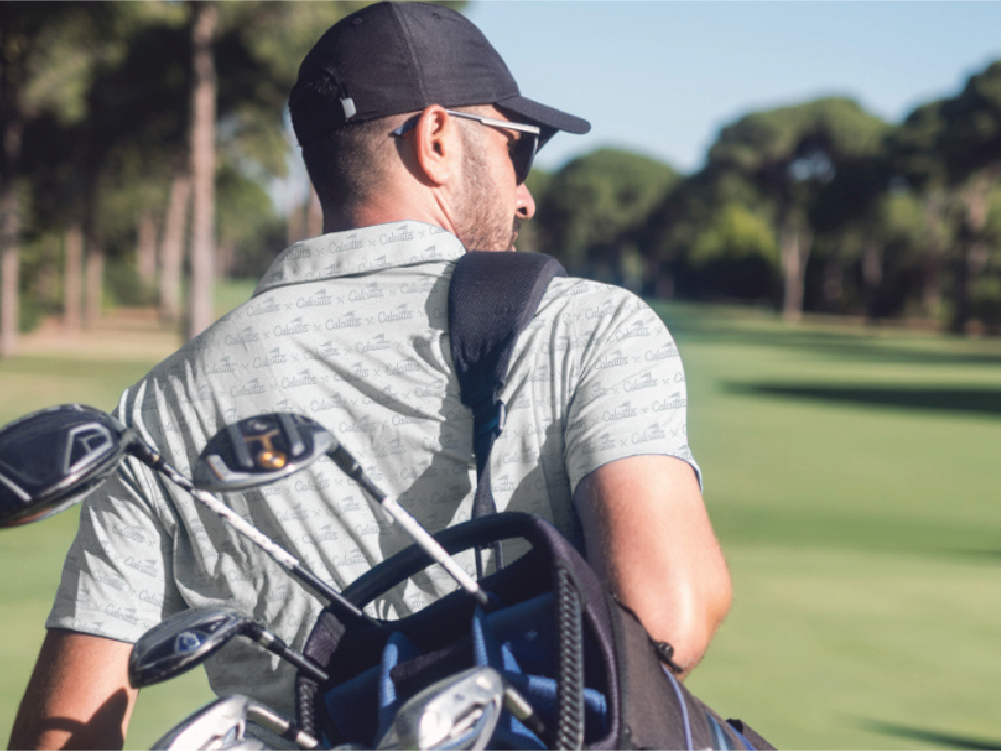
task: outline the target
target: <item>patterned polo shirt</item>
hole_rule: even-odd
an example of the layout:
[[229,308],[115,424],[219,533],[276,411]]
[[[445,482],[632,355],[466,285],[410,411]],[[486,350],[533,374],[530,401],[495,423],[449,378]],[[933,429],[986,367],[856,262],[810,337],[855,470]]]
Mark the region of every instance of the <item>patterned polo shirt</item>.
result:
[[[225,425],[256,414],[279,411],[301,412],[324,424],[359,461],[373,480],[432,532],[469,518],[475,481],[471,412],[462,405],[447,338],[447,293],[451,272],[465,249],[453,235],[424,223],[406,222],[325,235],[291,245],[275,261],[249,300],[168,358],[123,394],[116,414],[162,452],[167,461],[187,475],[208,439]],[[508,407],[507,423],[491,454],[492,490],[499,509],[538,513],[573,538],[572,493],[583,477],[605,463],[638,454],[669,454],[695,465],[686,440],[686,383],[677,347],[659,317],[639,297],[617,287],[579,279],[556,278],[516,347],[503,399]],[[267,556],[188,495],[131,458],[116,475],[87,498],[47,625],[132,642],[167,615],[187,607],[225,605],[255,616],[292,646],[302,648],[322,604]],[[220,496],[238,514],[290,552],[317,576],[340,589],[412,540],[333,463],[323,460],[270,486]],[[237,638],[206,665],[216,693],[245,693],[291,716],[293,669],[256,645]],[[444,571],[434,567],[373,605],[373,614],[391,618],[418,609],[455,586]],[[473,560],[460,557],[460,564],[472,572]]]

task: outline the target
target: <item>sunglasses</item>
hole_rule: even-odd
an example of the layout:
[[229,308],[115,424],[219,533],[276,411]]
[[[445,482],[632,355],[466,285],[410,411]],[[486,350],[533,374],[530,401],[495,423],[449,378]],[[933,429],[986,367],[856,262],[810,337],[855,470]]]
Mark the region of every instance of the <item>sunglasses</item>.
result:
[[[518,184],[524,183],[531,169],[540,144],[541,129],[536,126],[518,123],[451,110],[444,110],[451,116],[476,122],[486,126],[504,130],[513,130],[523,134],[518,138],[509,142],[508,151],[515,173]],[[403,138],[414,129],[421,115],[417,114],[390,134]]]

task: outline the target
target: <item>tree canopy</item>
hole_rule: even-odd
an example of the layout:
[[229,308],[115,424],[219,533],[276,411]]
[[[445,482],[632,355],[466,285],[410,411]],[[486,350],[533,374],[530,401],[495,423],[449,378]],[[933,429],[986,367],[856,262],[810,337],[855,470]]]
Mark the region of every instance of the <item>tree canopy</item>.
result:
[[[158,288],[164,316],[178,317],[182,273],[208,256],[220,273],[256,274],[287,237],[301,236],[300,208],[283,217],[269,194],[271,183],[286,172],[292,145],[284,106],[300,60],[323,29],[364,2],[239,2],[0,3],[0,356],[12,352],[18,325],[29,327],[41,312],[63,312],[68,322],[85,299],[96,316],[103,299],[137,300],[133,287]],[[536,169],[527,182],[537,200],[537,219],[521,228],[519,247],[555,254],[572,273],[623,284],[646,294],[773,305],[793,321],[805,311],[863,314],[872,319],[906,315],[941,321],[955,332],[1001,329],[1001,70],[1001,60],[974,73],[955,94],[921,104],[898,123],[885,123],[848,96],[826,97],[742,114],[721,128],[700,170],[685,175],[655,159],[620,148],[604,148],[579,156],[552,173]],[[193,153],[196,80],[211,81],[210,198],[196,198]],[[184,260],[190,208],[210,209],[209,247]],[[195,10],[214,15],[207,46],[212,61],[209,78],[196,77]]]

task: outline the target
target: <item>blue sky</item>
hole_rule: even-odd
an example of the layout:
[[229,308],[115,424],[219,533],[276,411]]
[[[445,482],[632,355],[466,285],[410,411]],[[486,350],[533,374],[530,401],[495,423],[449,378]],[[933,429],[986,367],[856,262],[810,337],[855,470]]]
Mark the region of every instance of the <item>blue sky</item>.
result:
[[589,119],[594,127],[589,136],[560,135],[539,154],[538,164],[552,170],[574,156],[604,145],[623,146],[662,159],[685,173],[697,169],[720,127],[750,111],[806,101],[827,94],[851,95],[873,114],[896,123],[918,104],[958,92],[967,77],[1001,56],[1001,1],[811,1],[553,0],[473,0],[465,10],[507,61],[525,95]]

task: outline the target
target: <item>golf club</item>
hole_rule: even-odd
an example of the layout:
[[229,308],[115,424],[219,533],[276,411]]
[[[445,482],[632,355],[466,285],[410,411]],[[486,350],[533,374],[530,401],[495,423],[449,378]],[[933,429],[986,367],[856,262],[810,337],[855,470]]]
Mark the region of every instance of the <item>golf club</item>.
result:
[[389,729],[378,745],[378,749],[385,751],[392,749],[414,749],[443,751],[447,749],[484,749],[489,742],[500,718],[504,697],[504,680],[497,671],[487,667],[477,667],[438,681],[411,698],[398,710]]
[[316,739],[297,729],[288,721],[268,708],[242,695],[234,695],[216,700],[191,715],[172,729],[155,743],[152,748],[159,751],[257,751],[268,747],[261,741],[247,736],[247,724],[251,721],[295,743],[298,747],[308,749],[317,748],[319,744]]
[[81,500],[87,492],[101,483],[118,465],[124,456],[131,438],[129,429],[108,414],[85,406],[70,404],[41,410],[18,419],[0,429],[0,527],[12,527],[43,520],[70,507]]
[[145,442],[136,432],[105,412],[84,405],[68,404],[32,413],[0,429],[0,528],[17,526],[45,519],[81,501],[87,492],[103,482],[126,455],[133,456],[184,490],[273,558],[278,564],[343,614],[360,619],[366,618],[362,611],[301,565],[297,559],[239,516],[210,493],[197,487],[187,478],[165,462],[156,449]]
[[[246,696],[231,696],[214,701],[198,710],[173,728],[153,745],[153,749],[167,750],[194,749],[203,750],[232,748],[238,744],[245,748],[248,705],[250,701]],[[262,744],[256,748],[264,748]]]
[[172,678],[204,662],[236,636],[243,636],[269,650],[319,682],[327,681],[327,675],[321,668],[293,649],[259,622],[231,608],[204,607],[187,610],[172,615],[142,635],[133,647],[128,664],[129,683],[135,688],[144,688]]
[[486,594],[474,579],[465,572],[418,521],[370,480],[354,457],[322,425],[305,416],[285,413],[273,413],[245,419],[220,431],[208,443],[200,456],[194,471],[194,481],[199,488],[219,492],[240,490],[272,482],[304,467],[325,454],[384,508],[434,561],[443,567],[459,585],[485,606],[489,603]]

